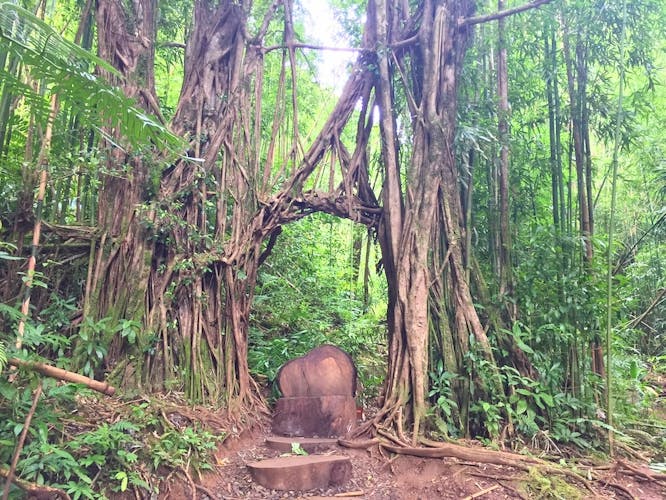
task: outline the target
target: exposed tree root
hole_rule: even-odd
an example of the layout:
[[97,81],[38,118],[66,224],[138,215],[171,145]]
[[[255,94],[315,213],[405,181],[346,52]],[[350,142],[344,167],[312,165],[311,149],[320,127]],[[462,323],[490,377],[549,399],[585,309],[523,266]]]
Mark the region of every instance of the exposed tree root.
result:
[[538,459],[532,457],[517,455],[505,452],[489,450],[478,448],[469,448],[462,446],[449,443],[442,443],[442,445],[436,448],[397,447],[386,443],[381,443],[381,446],[394,453],[429,458],[443,458],[447,457],[476,462],[515,467],[526,471],[529,467],[547,465],[546,463]]
[[617,459],[617,464],[624,469],[630,474],[638,478],[643,479],[649,481],[661,482],[666,483],[666,474],[654,473],[650,471],[641,470],[636,466],[624,461],[625,460]]
[[[42,485],[38,485],[34,483],[17,478],[13,478],[13,484],[28,494],[38,498],[61,498],[65,500],[71,500],[71,497],[64,491],[53,487]],[[9,469],[0,466],[0,477],[8,478],[9,473]]]
[[382,442],[379,438],[373,438],[366,440],[349,440],[339,439],[338,442],[339,445],[347,448],[356,449],[367,449]]
[[204,486],[200,484],[195,484],[196,488],[203,493],[209,498],[217,498],[217,495]]
[[625,452],[628,456],[643,462],[649,462],[648,458],[632,448],[626,444],[619,441],[616,441],[614,444],[615,448],[617,448]]
[[433,448],[400,448],[386,444],[380,444],[386,449],[394,453],[424,457],[437,458],[451,457],[478,462],[511,467],[526,471],[536,467],[540,470],[553,474],[558,474],[566,476],[583,485],[587,490],[596,495],[596,491],[592,487],[589,481],[573,471],[556,466],[542,460],[531,457],[513,454],[506,452],[481,449],[475,449],[443,442],[441,447]]
[[616,483],[608,482],[604,482],[605,486],[613,488],[619,491],[624,495],[631,499],[632,500],[638,500],[638,498],[631,493],[628,489],[621,485]]
[[196,485],[193,480],[186,467],[180,467],[179,469],[182,473],[186,479],[191,491],[191,496],[192,500],[196,500],[197,498],[196,489]]
[[[402,445],[394,445],[400,440],[385,430],[374,424],[376,434],[383,436],[362,440],[338,440],[339,445],[349,448],[368,449],[378,444],[380,452],[386,451],[400,455],[408,455],[426,458],[454,458],[467,462],[471,465],[486,464],[509,467],[527,472],[535,468],[540,472],[564,476],[581,485],[594,496],[598,498],[599,494],[593,487],[593,483],[597,483],[605,488],[612,488],[623,496],[633,500],[637,499],[630,490],[620,484],[614,483],[598,475],[599,471],[604,470],[616,469],[633,476],[640,480],[666,484],[666,474],[654,473],[622,460],[617,460],[614,466],[589,467],[586,471],[589,475],[592,470],[591,481],[584,476],[585,472],[578,472],[568,469],[538,458],[501,451],[497,451],[480,448],[467,447],[452,443],[437,442],[423,438],[421,442],[429,447],[413,447]],[[482,477],[497,480],[520,480],[520,477],[494,477],[484,473]],[[519,492],[513,488],[508,488],[520,496]]]
[[[486,472],[481,473],[477,472],[469,472],[470,475],[486,479],[492,479],[498,481],[521,481],[525,478],[520,476],[495,475],[489,474]],[[475,463],[471,465],[476,465]]]
[[505,480],[501,480],[497,479],[498,483],[504,488],[510,491],[515,495],[522,500],[526,500],[529,499],[516,488],[508,484],[507,485]]

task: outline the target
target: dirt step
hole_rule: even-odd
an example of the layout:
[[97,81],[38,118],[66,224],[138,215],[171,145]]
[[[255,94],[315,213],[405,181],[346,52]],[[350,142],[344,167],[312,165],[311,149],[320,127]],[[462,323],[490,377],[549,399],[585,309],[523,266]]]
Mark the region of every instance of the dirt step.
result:
[[291,437],[274,436],[266,438],[265,443],[267,447],[283,452],[292,452],[292,443],[298,443],[302,449],[309,453],[313,453],[333,448],[337,446],[338,440],[333,438],[318,438],[296,437]]
[[269,489],[286,490],[307,490],[342,485],[351,478],[352,467],[350,457],[339,455],[310,455],[308,456],[297,456],[281,457],[248,463],[247,466],[254,480],[261,485]]

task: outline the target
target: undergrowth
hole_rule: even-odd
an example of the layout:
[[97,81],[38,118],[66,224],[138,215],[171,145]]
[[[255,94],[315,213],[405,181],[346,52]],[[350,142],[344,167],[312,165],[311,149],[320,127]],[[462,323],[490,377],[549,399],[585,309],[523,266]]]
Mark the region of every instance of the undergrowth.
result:
[[[155,398],[123,402],[99,396],[82,386],[58,383],[50,379],[43,379],[43,394],[32,421],[16,472],[21,479],[40,485],[48,485],[64,490],[74,499],[103,499],[114,493],[134,490],[137,495],[157,496],[164,485],[163,478],[173,471],[185,474],[197,473],[211,468],[212,453],[225,437],[225,432],[204,428],[201,423],[184,417],[173,410],[174,404]],[[21,380],[12,385],[3,377],[0,382],[0,463],[8,464],[32,401],[35,379]],[[12,492],[12,498],[20,498],[20,491],[16,487]],[[172,408],[168,414],[164,407]]]

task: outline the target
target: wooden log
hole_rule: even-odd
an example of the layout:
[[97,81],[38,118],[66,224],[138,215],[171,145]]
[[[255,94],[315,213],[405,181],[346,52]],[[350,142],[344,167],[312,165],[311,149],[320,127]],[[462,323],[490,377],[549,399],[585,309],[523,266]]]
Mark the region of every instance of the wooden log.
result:
[[311,455],[309,456],[298,456],[282,457],[249,463],[247,466],[254,480],[261,485],[270,489],[300,491],[341,485],[350,479],[352,471],[351,463],[349,457],[338,455]]
[[272,431],[276,434],[286,436],[315,437],[346,437],[356,425],[356,408],[355,399],[350,396],[320,396],[318,397],[295,397],[281,398],[277,401],[274,413]]
[[105,382],[98,381],[82,375],[42,363],[26,361],[15,358],[11,358],[6,361],[9,365],[37,372],[43,375],[68,382],[84,384],[89,388],[109,396],[114,396],[116,389]]

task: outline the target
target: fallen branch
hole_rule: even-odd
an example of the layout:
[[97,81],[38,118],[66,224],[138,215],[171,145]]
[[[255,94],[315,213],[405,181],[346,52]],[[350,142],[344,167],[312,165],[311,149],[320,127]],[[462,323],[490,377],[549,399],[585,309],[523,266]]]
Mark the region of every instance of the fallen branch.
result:
[[492,486],[479,491],[471,495],[464,498],[464,500],[472,500],[479,497],[484,495],[501,487],[499,484],[496,484]]
[[13,455],[10,467],[6,476],[6,481],[3,492],[2,500],[6,500],[8,499],[11,486],[18,462],[19,457],[23,448],[30,424],[33,416],[36,410],[39,399],[42,393],[42,383],[41,379],[36,389],[33,397],[33,401],[30,409],[25,419],[23,427]]
[[652,311],[656,307],[664,300],[666,300],[666,288],[661,289],[654,301],[650,304],[646,310],[637,317],[630,321],[627,326],[630,328],[634,328],[644,320]]
[[109,396],[114,396],[116,389],[105,382],[97,381],[88,377],[43,363],[27,361],[15,358],[11,358],[6,361],[9,365],[37,372],[45,376],[69,382],[83,384],[91,389]]

